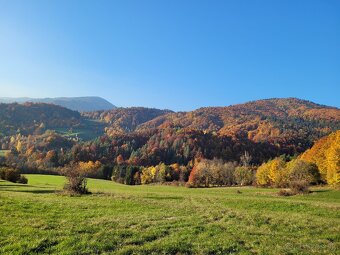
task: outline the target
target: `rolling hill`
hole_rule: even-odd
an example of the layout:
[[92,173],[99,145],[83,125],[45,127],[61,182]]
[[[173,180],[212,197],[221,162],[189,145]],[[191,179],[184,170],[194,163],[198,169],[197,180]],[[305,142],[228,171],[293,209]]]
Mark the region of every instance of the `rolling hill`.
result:
[[269,141],[274,143],[287,141],[291,139],[300,138],[312,142],[325,135],[340,128],[340,110],[336,108],[317,104],[309,101],[292,98],[284,99],[271,99],[261,100],[225,107],[210,107],[202,108],[189,112],[170,113],[156,118],[138,126],[137,130],[146,130],[154,128],[161,128],[165,125],[170,125],[182,128],[197,130],[201,130],[205,132],[213,132],[219,135],[224,136],[240,137],[247,138],[255,142]]
[[57,105],[76,111],[83,112],[92,111],[107,110],[115,108],[115,106],[106,100],[100,97],[96,97],[90,96],[92,97],[70,97],[48,98],[0,98],[0,103],[24,103],[28,102],[41,103],[53,104]]
[[161,110],[152,108],[138,107],[132,107],[130,108],[116,108],[111,110],[105,111],[88,112],[81,114],[85,117],[95,119],[103,122],[108,125],[107,132],[111,134],[120,133],[127,133],[135,131],[137,127],[138,127],[142,124],[154,119],[160,116],[163,116],[169,113],[174,113],[169,110]]
[[16,133],[20,133],[26,135],[33,134],[42,130],[60,128],[69,128],[79,126],[82,120],[80,113],[75,111],[70,110],[60,106],[42,103],[25,103],[23,104],[13,103],[11,104],[0,104],[0,132],[4,135],[12,135]]
[[[228,161],[238,161],[246,150],[252,155],[252,163],[259,164],[271,158],[284,154],[292,155],[301,153],[310,148],[316,140],[335,131],[340,129],[340,109],[317,104],[307,101],[294,98],[261,100],[225,107],[208,107],[189,112],[177,112],[139,107],[120,108],[104,111],[85,112],[81,113],[50,104],[0,104],[0,130],[2,136],[40,134],[49,129],[55,130],[59,135],[77,141],[79,136],[85,143],[77,143],[73,149],[66,152],[68,156],[65,160],[72,158],[76,161],[100,161],[104,164],[112,164],[118,160],[130,164],[149,166],[158,164],[162,162],[169,164],[177,163],[185,165],[197,158],[218,158]],[[11,137],[4,137],[0,142],[3,150],[9,150],[16,145],[19,139],[26,147],[30,145],[27,138],[18,138],[15,143],[11,143]],[[41,146],[38,150],[42,153],[48,152]]]
[[80,113],[54,104],[38,103],[33,103],[30,102],[21,104],[17,103],[5,104],[0,104],[0,138],[17,134],[26,135],[34,135],[41,134],[47,130],[54,130],[63,135],[63,136],[74,137],[78,137],[78,135],[82,138],[86,140],[94,138],[103,134],[104,128],[103,124],[97,121],[87,120],[86,118],[82,117]]

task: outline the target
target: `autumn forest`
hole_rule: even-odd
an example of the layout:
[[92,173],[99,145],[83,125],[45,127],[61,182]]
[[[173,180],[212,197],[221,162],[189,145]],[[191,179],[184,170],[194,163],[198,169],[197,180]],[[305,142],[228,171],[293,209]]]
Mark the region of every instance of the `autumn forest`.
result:
[[177,112],[139,107],[125,108],[115,108],[111,110],[87,112],[79,112],[55,105],[42,103],[0,104],[0,145],[3,155],[0,159],[3,168],[9,168],[24,174],[37,173],[63,175],[66,169],[75,169],[86,177],[106,179],[129,185],[156,183],[169,183],[191,187],[250,185],[288,187],[297,169],[304,169],[308,185],[321,183],[340,184],[339,149],[340,110],[311,102],[293,98],[260,100],[234,106],[201,108],[190,112]]

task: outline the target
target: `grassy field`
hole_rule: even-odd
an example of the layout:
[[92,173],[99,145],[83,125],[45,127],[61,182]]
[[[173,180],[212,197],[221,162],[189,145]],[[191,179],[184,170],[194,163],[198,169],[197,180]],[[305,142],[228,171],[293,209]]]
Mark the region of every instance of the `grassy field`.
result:
[[94,120],[83,120],[83,127],[69,129],[70,128],[55,128],[55,131],[61,135],[68,138],[75,138],[77,137],[85,141],[91,140],[102,135],[104,132],[104,127],[105,125],[101,122]]
[[277,190],[250,188],[226,188],[192,189],[164,186],[126,186],[103,180],[89,180],[89,186],[93,194],[80,197],[72,197],[60,194],[64,181],[62,176],[26,175],[29,181],[28,185],[13,184],[0,180],[0,254],[154,254],[339,254],[340,246],[340,192],[322,188],[315,189],[312,194],[289,197],[280,197],[276,195]]

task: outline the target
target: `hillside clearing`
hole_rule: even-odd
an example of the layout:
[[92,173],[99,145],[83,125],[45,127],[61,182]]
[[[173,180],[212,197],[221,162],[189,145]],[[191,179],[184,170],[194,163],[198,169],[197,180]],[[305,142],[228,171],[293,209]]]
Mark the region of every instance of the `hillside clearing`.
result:
[[58,192],[62,189],[64,178],[59,176],[35,175],[26,175],[29,181],[28,185],[23,185],[0,181],[0,254],[32,254],[36,253],[57,254],[336,254],[340,249],[340,192],[324,188],[316,188],[312,194],[289,197],[278,197],[275,189],[237,188],[189,189],[180,187],[160,186],[126,186],[103,180],[89,180],[89,187],[93,194],[80,197],[73,197],[62,195]]

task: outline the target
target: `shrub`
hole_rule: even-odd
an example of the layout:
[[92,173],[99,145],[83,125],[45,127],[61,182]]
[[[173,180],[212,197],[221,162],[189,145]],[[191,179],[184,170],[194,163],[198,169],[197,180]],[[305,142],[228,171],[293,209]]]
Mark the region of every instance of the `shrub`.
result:
[[292,193],[294,194],[309,193],[309,191],[308,186],[309,188],[308,182],[301,180],[303,181],[292,181],[289,183],[289,187],[290,187]]
[[27,184],[28,183],[28,179],[24,176],[22,174],[17,182],[23,184]]
[[[271,186],[284,188],[287,187],[295,189],[297,193],[303,192],[304,186],[308,186],[312,184],[320,183],[321,178],[317,167],[315,164],[304,161],[300,159],[294,159],[287,163],[286,163],[282,157],[280,157],[269,161],[261,165],[258,169],[256,175],[256,180],[258,185],[265,186]],[[301,190],[297,187],[301,185]]]
[[235,184],[235,174],[234,176],[236,164],[231,162],[229,162],[225,163],[221,160],[214,159],[214,160],[210,162],[209,167],[212,174],[213,179],[212,180],[212,184],[216,185],[225,186],[231,186]]
[[191,182],[187,182],[185,185],[186,188],[195,188],[195,187]]
[[321,181],[321,177],[317,167],[314,163],[310,163],[299,159],[295,159],[287,163],[286,170],[288,173],[289,178],[288,179],[289,182],[299,181],[300,182],[305,182],[308,184],[307,185],[320,183],[319,182]]
[[263,186],[271,186],[282,187],[286,186],[285,166],[286,164],[284,160],[280,157],[279,157],[262,164],[257,170],[256,177],[256,181],[258,185]]
[[215,186],[230,186],[235,184],[235,180],[234,175],[236,164],[231,162],[224,163],[222,160],[215,159],[211,160],[202,159],[195,164],[190,174],[188,182],[193,186],[198,187],[208,187],[212,185]]
[[250,185],[253,183],[254,179],[254,174],[253,170],[249,167],[241,166],[235,168],[234,176],[235,178],[236,184],[243,186],[244,185]]
[[90,193],[88,190],[87,185],[87,181],[83,173],[81,173],[80,169],[75,166],[66,166],[68,167],[64,167],[63,172],[67,180],[66,184],[64,186],[64,190],[72,194],[86,194]]
[[203,160],[196,165],[195,165],[191,172],[189,177],[189,181],[193,186],[198,187],[202,186],[204,187],[208,187],[212,184],[213,176],[213,172],[211,168],[210,169],[210,164],[209,160]]
[[27,184],[27,178],[21,175],[20,174],[18,170],[11,168],[1,168],[0,171],[0,177],[1,179],[9,181],[14,183],[18,183]]
[[294,195],[292,191],[288,189],[281,189],[278,193],[279,196],[290,196]]

